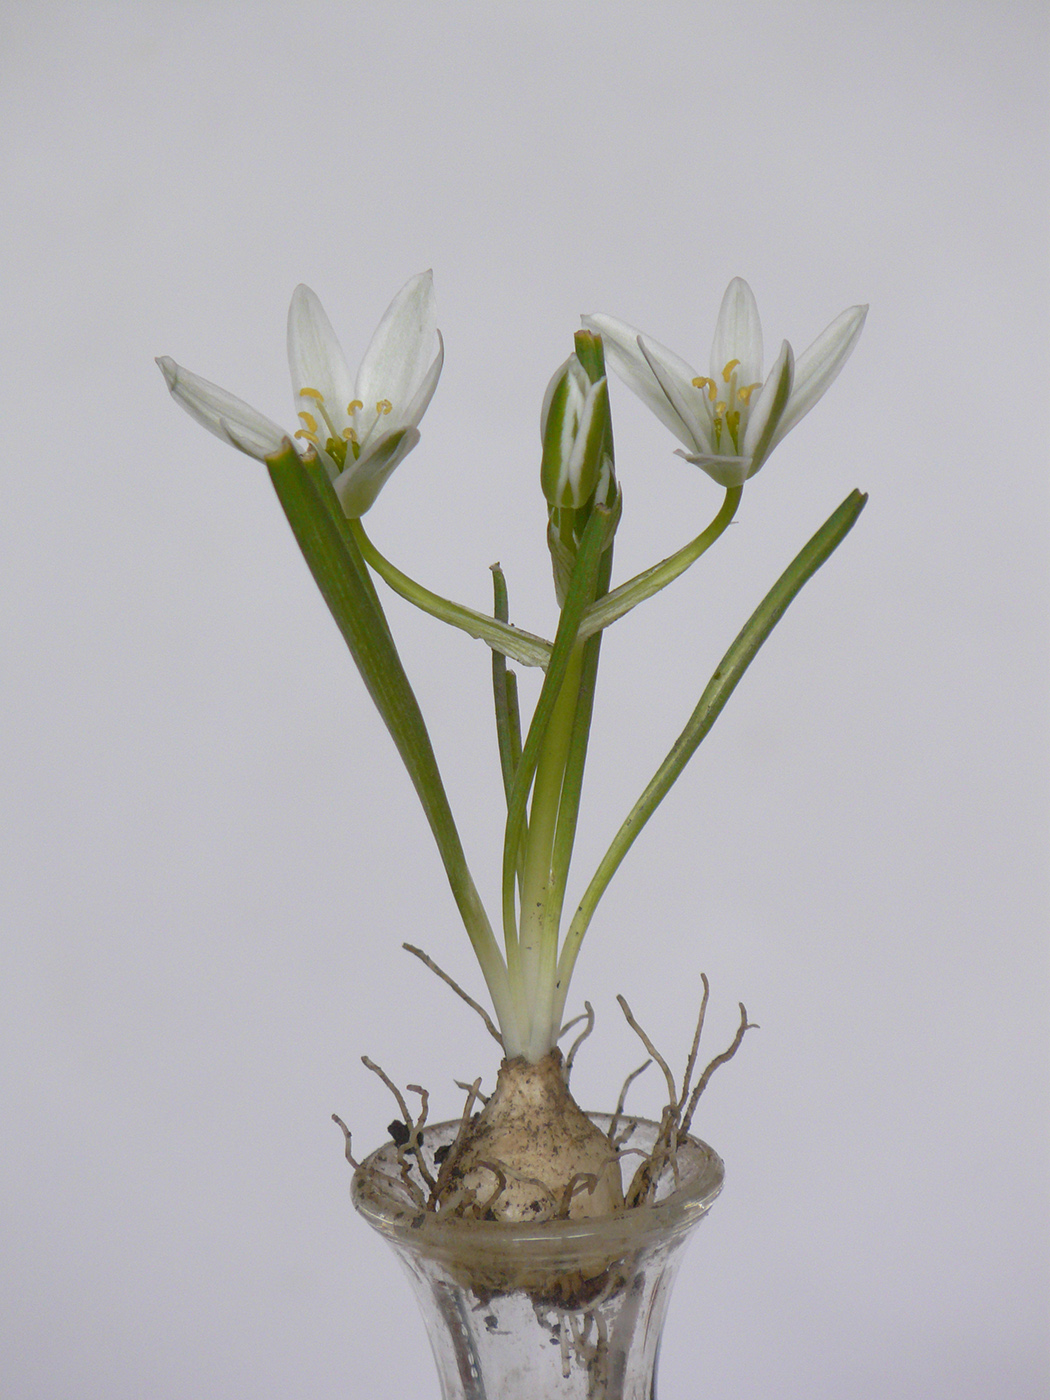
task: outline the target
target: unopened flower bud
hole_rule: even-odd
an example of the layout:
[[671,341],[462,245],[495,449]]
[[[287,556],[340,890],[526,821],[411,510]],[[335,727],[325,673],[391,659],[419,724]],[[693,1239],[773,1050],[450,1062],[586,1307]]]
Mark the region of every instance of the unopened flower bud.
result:
[[593,384],[575,353],[554,375],[546,392],[541,417],[542,455],[541,484],[547,502],[553,509],[579,509],[591,499],[598,482],[606,446],[609,413],[607,380],[604,375]]

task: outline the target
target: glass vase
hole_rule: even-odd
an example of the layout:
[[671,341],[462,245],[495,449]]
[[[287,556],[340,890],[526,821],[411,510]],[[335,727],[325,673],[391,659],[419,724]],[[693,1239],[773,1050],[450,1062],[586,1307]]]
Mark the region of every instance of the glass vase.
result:
[[[598,1218],[515,1225],[483,1220],[445,1219],[422,1208],[401,1180],[396,1146],[390,1142],[366,1159],[355,1172],[352,1194],[356,1210],[389,1242],[408,1274],[425,1321],[438,1372],[442,1400],[655,1400],[657,1356],[670,1292],[688,1238],[722,1189],[724,1170],[719,1156],[704,1143],[689,1137],[678,1147],[676,1163],[661,1170],[653,1203]],[[455,1139],[458,1123],[427,1126],[423,1150],[433,1168],[433,1153]],[[625,1147],[647,1152],[657,1137],[657,1124],[632,1119],[633,1133]],[[590,1115],[604,1133],[611,1127],[608,1115]],[[629,1176],[632,1157],[624,1157]]]

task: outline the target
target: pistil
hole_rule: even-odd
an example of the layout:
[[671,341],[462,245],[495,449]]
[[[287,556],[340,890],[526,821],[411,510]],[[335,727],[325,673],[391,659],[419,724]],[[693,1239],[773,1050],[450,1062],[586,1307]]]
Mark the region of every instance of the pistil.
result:
[[737,367],[741,361],[737,358],[727,362],[721,373],[721,377],[728,390],[728,397],[719,397],[719,386],[716,379],[706,376],[698,376],[692,380],[693,386],[703,391],[708,402],[716,451],[720,449],[723,429],[728,432],[735,453],[739,454],[749,401],[755,389],[760,387],[760,382],[739,386],[737,382]]

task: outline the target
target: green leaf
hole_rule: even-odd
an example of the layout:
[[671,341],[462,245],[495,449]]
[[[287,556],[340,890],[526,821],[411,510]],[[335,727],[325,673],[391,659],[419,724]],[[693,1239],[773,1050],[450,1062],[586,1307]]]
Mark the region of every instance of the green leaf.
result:
[[422,714],[402,665],[365,564],[322,467],[313,472],[290,446],[266,461],[276,491],[306,562],[347,644],[368,691],[389,730],[420,799],[443,861],[453,893],[501,1013],[499,989],[492,986],[502,964],[490,927],[470,875]]
[[681,734],[620,828],[584,894],[565,939],[559,966],[560,994],[563,1001],[578,950],[596,906],[628,850],[710,730],[750,663],[800,590],[846,537],[865,505],[868,496],[854,490],[806,544],[763,599],[720,662]]

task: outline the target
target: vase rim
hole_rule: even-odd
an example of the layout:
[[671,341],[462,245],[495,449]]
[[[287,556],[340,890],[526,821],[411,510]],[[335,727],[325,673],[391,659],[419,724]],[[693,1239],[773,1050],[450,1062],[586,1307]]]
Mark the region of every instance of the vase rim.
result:
[[[397,1171],[396,1145],[389,1141],[365,1158],[354,1172],[351,1194],[354,1207],[377,1232],[427,1253],[450,1254],[465,1251],[491,1253],[571,1250],[591,1243],[628,1249],[643,1244],[647,1238],[664,1238],[688,1231],[701,1219],[722,1190],[725,1164],[708,1144],[690,1135],[679,1147],[679,1182],[661,1200],[601,1216],[525,1223],[511,1223],[442,1216],[419,1208],[406,1195],[397,1200],[400,1180],[383,1167]],[[444,1135],[451,1141],[460,1127],[458,1121],[428,1125],[424,1133],[430,1142]],[[636,1125],[636,1132],[655,1137],[660,1125],[632,1115],[620,1121]],[[594,1113],[587,1116],[606,1132],[612,1121],[612,1115]]]

